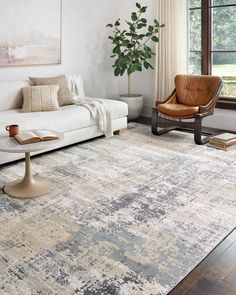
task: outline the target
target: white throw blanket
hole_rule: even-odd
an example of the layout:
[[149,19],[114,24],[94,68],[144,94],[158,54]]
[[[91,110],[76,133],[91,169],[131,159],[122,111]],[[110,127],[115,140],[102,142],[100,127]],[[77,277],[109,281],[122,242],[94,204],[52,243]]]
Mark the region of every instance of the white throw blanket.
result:
[[112,120],[111,113],[110,109],[109,109],[104,101],[104,100],[97,98],[86,97],[83,99],[79,99],[74,103],[77,105],[86,107],[90,112],[91,116],[98,121],[99,129],[104,132],[105,136],[108,137],[114,136],[113,135]]
[[71,76],[67,76],[67,81],[69,89],[72,95],[76,105],[83,106],[87,108],[89,110],[92,117],[93,118],[98,121],[99,129],[104,132],[105,136],[109,137],[113,136],[113,132],[112,121],[111,111],[106,104],[104,99],[85,97],[83,90],[82,78],[80,76],[76,75],[69,75]]

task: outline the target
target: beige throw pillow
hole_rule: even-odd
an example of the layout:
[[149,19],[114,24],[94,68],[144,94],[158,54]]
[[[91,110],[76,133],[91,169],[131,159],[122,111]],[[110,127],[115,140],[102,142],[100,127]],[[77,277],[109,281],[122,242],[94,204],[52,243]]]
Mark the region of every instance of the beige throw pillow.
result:
[[70,93],[66,79],[65,75],[59,75],[61,76],[51,77],[39,78],[35,77],[31,77],[29,78],[35,86],[36,85],[59,85],[58,98],[59,106],[68,105],[75,103]]
[[46,85],[42,86],[35,86],[27,87],[23,88],[23,101],[22,112],[35,112],[50,111],[54,111],[59,110],[58,98],[58,94],[59,86],[57,85]]

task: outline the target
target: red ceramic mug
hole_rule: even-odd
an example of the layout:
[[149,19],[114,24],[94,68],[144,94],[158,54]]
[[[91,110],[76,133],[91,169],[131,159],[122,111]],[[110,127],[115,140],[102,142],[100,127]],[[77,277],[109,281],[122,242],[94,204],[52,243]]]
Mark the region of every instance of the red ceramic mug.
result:
[[19,125],[17,125],[13,124],[15,125],[10,125],[6,126],[6,130],[9,132],[9,136],[12,137],[16,136],[19,132]]

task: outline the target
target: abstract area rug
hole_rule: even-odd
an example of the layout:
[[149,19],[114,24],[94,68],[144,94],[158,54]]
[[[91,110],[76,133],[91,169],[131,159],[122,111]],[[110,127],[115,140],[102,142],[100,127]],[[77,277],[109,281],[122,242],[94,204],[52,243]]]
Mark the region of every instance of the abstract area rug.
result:
[[[127,295],[139,294],[150,295],[165,294],[214,248],[236,225],[236,152],[223,152],[204,146],[194,145],[192,134],[173,132],[158,138],[151,135],[150,127],[132,123],[125,134],[111,138],[100,138],[33,158],[32,162],[34,173],[48,177],[53,184],[52,192],[45,196],[28,200],[13,199],[0,192],[0,295],[25,295],[48,294],[67,295],[75,294],[92,295],[120,294]],[[24,162],[20,162],[1,167],[0,176],[0,185],[23,175]]]

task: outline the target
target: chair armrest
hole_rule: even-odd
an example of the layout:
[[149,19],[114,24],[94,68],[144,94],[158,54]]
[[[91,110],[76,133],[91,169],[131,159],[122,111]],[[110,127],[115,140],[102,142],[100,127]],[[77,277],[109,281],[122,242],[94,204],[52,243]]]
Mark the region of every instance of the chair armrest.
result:
[[199,108],[199,112],[200,114],[212,112],[214,107],[216,103],[216,101],[211,101],[211,102],[204,106],[200,105]]
[[171,94],[166,100],[162,101],[156,101],[156,107],[158,104],[167,103],[176,103],[176,89],[174,89],[174,90]]
[[199,113],[213,113],[215,105],[217,101],[218,97],[218,95],[216,95],[208,104],[204,106],[200,105],[199,108]]

